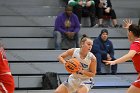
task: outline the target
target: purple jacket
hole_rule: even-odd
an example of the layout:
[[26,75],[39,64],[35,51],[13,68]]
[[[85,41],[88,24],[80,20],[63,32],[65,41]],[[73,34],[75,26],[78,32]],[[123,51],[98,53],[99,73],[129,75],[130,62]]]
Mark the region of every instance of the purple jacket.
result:
[[71,24],[70,28],[67,29],[67,27],[66,29],[64,23],[66,19],[66,15],[64,11],[63,13],[59,14],[56,19],[55,22],[55,31],[59,31],[59,32],[63,33],[67,31],[68,32],[77,32],[75,33],[79,32],[80,28],[80,24],[77,16],[73,13],[72,14],[70,17]]

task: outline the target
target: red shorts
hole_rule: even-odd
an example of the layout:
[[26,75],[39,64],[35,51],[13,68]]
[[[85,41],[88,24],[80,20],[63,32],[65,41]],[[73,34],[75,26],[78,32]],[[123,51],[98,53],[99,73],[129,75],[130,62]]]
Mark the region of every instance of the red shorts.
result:
[[136,78],[138,79],[131,84],[134,85],[136,87],[140,88],[140,77],[138,78]]
[[14,93],[15,86],[14,81],[14,79],[12,75],[4,74],[6,75],[0,75],[0,91],[2,91],[2,93]]

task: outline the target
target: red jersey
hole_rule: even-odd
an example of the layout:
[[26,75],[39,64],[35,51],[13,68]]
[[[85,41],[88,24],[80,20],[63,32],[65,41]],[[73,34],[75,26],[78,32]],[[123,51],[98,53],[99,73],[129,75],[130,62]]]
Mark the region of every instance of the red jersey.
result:
[[1,47],[0,50],[0,74],[2,74],[6,72],[10,72],[10,67],[9,69],[8,61],[6,57],[4,49]]
[[140,41],[134,41],[130,46],[130,50],[135,50],[137,52],[132,59],[134,66],[137,72],[140,73]]

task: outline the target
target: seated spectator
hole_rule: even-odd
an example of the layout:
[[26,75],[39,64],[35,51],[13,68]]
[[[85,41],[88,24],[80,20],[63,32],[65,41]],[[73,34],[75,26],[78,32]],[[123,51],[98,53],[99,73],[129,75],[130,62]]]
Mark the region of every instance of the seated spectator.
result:
[[[103,62],[103,60],[115,60],[114,53],[113,44],[112,43],[108,38],[108,30],[107,29],[103,29],[102,28],[101,33],[93,42],[93,46],[91,52],[96,56],[97,60],[97,74],[102,74],[101,69],[101,65]],[[116,74],[117,70],[117,65],[112,65],[111,68],[111,74]]]
[[99,26],[100,27],[104,27],[103,22],[104,16],[106,16],[111,17],[113,25],[113,27],[119,27],[119,25],[117,23],[116,13],[115,12],[113,8],[112,10],[112,5],[110,0],[95,0],[96,8],[96,14],[99,20],[99,24],[98,22]]
[[78,17],[78,18],[81,25],[81,21],[82,15],[85,16],[89,16],[90,17],[90,21],[91,23],[90,27],[93,27],[95,24],[95,4],[93,0],[69,0],[68,4],[73,6],[73,11]]
[[55,21],[54,37],[55,41],[55,49],[61,49],[61,44],[62,40],[66,40],[73,41],[74,39],[76,47],[78,47],[78,40],[79,36],[78,38],[78,33],[80,29],[80,25],[79,21],[77,17],[73,12],[72,14],[72,8],[73,10],[72,6],[67,5],[65,8],[65,12],[62,13],[58,15]]

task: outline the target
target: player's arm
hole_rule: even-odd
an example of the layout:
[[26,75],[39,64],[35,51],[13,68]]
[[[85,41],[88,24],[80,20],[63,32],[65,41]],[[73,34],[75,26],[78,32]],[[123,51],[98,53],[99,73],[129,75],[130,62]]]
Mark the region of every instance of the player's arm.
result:
[[115,63],[120,63],[124,62],[128,60],[131,60],[132,58],[136,53],[136,51],[134,50],[130,50],[127,54],[120,58],[116,60],[115,59]]
[[95,57],[91,58],[91,63],[89,69],[89,71],[85,70],[82,70],[81,73],[85,75],[90,77],[94,77],[96,74],[96,65],[97,65],[96,61],[96,57],[94,56]]
[[117,64],[125,62],[128,60],[131,60],[133,56],[137,53],[135,50],[130,50],[127,54],[113,61],[104,61],[106,60],[102,61],[107,63],[106,64],[114,65]]
[[69,57],[70,55],[71,57],[74,51],[74,48],[71,49],[69,49],[58,56],[58,58],[57,58],[59,61],[60,62],[63,64],[67,63],[66,62],[65,58]]

